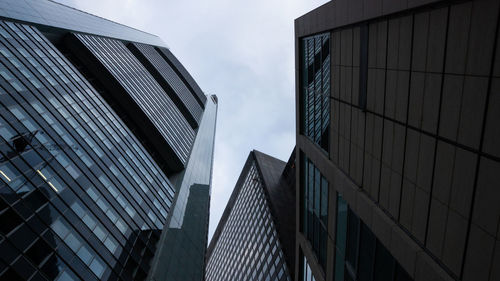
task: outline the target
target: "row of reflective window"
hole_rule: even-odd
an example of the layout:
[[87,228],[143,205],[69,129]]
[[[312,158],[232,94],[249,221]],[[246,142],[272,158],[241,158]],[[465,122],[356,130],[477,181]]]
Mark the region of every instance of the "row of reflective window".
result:
[[[302,217],[301,221],[303,234],[311,243],[312,249],[324,272],[326,272],[327,264],[334,263],[334,281],[408,281],[413,280],[395,259],[386,248],[375,236],[369,228],[355,213],[348,205],[341,195],[337,194],[335,249],[334,261],[327,261],[326,251],[328,244],[327,222],[328,218],[328,182],[310,160],[302,153],[302,172],[301,176],[302,182],[301,209]],[[301,280],[311,281],[315,280],[306,257],[302,255],[300,271]]]
[[[1,23],[0,66],[0,94],[1,112],[0,127],[2,160],[0,166],[0,178],[5,184],[0,193],[7,202],[16,201],[9,198],[22,198],[22,204],[30,206],[37,216],[46,222],[61,241],[99,278],[108,276],[117,263],[122,263],[123,250],[131,250],[125,245],[137,235],[137,230],[163,227],[174,193],[166,178],[130,132],[102,100],[45,38],[32,27],[8,23]],[[0,214],[17,222],[2,230],[5,235],[15,231],[22,223],[17,210],[7,208]],[[69,270],[59,270],[60,276],[75,275]],[[68,264],[74,268],[73,262],[65,258],[58,264]],[[6,243],[10,243],[14,235],[8,235]],[[98,247],[95,241],[100,241],[104,247]],[[106,175],[105,171],[111,171],[113,175]],[[77,222],[82,221],[85,229]],[[4,273],[12,272],[9,267]],[[103,253],[104,248],[111,254]],[[61,259],[54,253],[53,258]]]
[[309,159],[302,155],[302,171],[301,175],[302,183],[302,200],[301,209],[302,219],[301,221],[302,231],[311,244],[314,251],[323,269],[326,268],[328,233],[328,202],[329,184],[325,177],[323,177],[319,171]]
[[[132,50],[135,48],[143,55],[147,62],[140,60],[145,64],[151,64],[152,68],[158,72],[158,74],[164,79],[156,79],[161,86],[166,85],[170,92],[172,92],[180,100],[182,105],[189,113],[185,114],[186,118],[192,118],[199,125],[203,113],[203,109],[198,102],[195,97],[196,94],[191,92],[188,87],[177,74],[175,70],[154,46],[137,43],[132,43],[127,46]],[[165,87],[163,87],[166,91]]]
[[81,34],[76,34],[77,37],[106,68],[127,92],[154,125],[184,164],[186,163],[195,137],[195,132],[173,102],[154,79],[152,76],[122,42],[116,40],[94,36]]
[[300,102],[301,106],[300,117],[301,133],[309,138],[326,152],[330,151],[329,150],[330,112],[330,40],[330,33],[303,38],[301,41],[300,50],[301,61],[300,70]]
[[352,210],[339,193],[337,196],[337,206],[335,254],[335,281],[353,280],[366,281],[411,281],[412,279],[380,241],[375,236],[369,228]]

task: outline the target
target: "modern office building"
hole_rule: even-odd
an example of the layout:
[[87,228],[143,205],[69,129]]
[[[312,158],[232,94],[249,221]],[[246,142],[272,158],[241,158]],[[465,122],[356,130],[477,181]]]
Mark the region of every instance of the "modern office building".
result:
[[268,280],[272,281],[293,280],[294,269],[295,235],[294,204],[295,198],[295,153],[293,153],[287,163],[262,153],[254,150],[249,155],[209,245],[206,258],[206,270],[205,277],[206,281],[243,280]]
[[397,1],[375,0],[333,0],[295,20],[297,145],[297,245],[296,280],[500,280],[500,145],[500,88],[499,0],[454,1],[420,0]]
[[51,1],[41,0],[4,0],[0,4],[0,280],[203,280],[206,247],[217,102],[216,96],[207,97],[182,65],[158,37]]

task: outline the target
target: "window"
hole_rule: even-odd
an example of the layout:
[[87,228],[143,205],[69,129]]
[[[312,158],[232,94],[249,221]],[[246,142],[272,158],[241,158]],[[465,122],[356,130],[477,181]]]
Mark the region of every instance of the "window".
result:
[[408,281],[412,280],[408,274],[400,265],[380,241],[375,236],[369,228],[352,210],[340,194],[337,194],[337,224],[335,252],[335,266],[334,281],[354,280],[363,281],[367,280],[382,281]]
[[300,95],[301,107],[301,132],[328,153],[329,149],[330,94],[330,33],[308,37],[301,40],[301,48]]
[[311,243],[321,265],[324,269],[326,265],[328,230],[328,221],[327,217],[328,213],[328,181],[321,174],[311,161],[302,155],[303,166],[302,199],[302,231],[306,237]]
[[95,258],[90,265],[90,269],[94,272],[97,277],[101,278],[104,271],[104,267],[102,263],[96,258]]
[[301,281],[316,281],[312,273],[312,271],[305,256],[302,255],[302,265],[301,272],[302,270],[301,278],[302,276]]

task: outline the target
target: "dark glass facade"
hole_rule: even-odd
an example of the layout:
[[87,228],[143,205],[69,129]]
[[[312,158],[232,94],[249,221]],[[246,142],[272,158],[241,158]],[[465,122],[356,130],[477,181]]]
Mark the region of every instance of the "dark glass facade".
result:
[[[181,164],[172,169],[177,172],[185,168],[195,137],[195,132],[186,119],[171,99],[144,66],[121,41],[102,37],[80,34],[74,34],[65,38],[67,46],[71,53],[77,56],[82,55],[82,62],[104,87],[108,98],[119,105],[124,112],[131,115],[139,115],[134,117],[136,121],[134,125],[137,131],[141,131],[144,139],[150,138],[159,154],[166,150],[170,150],[174,153],[165,156],[167,162],[173,161],[171,157]],[[154,132],[159,132],[159,136],[155,136]]]
[[328,202],[329,184],[325,177],[321,175],[319,170],[314,165],[311,161],[304,156],[302,165],[303,169],[302,176],[303,180],[302,187],[302,196],[303,200],[302,209],[302,231],[311,244],[314,251],[322,267],[325,268],[326,264],[328,229]]
[[[77,274],[81,277],[102,279],[121,274],[127,262],[118,258],[132,249],[125,248],[126,242],[137,236],[137,230],[162,229],[174,195],[174,190],[168,180],[127,128],[102,100],[98,94],[53,46],[34,28],[29,26],[3,22],[1,48],[2,85],[4,92],[0,97],[2,105],[2,120],[3,162],[1,166],[3,183],[2,193],[9,197],[11,204],[17,202],[31,211],[25,218],[21,217],[12,209],[5,210],[13,220],[22,225],[21,232],[36,234],[35,229],[30,229],[28,221],[17,220],[31,218],[40,223],[38,231],[50,236],[55,243],[53,257],[62,259],[63,269],[52,272],[44,272],[47,277],[54,277],[65,270],[69,275]],[[16,231],[12,232],[19,224],[12,224],[12,228],[5,229],[6,238],[3,242],[18,248],[20,252],[29,250],[29,246],[16,245],[10,237],[16,235]],[[146,255],[153,256],[158,235],[152,233],[140,242],[149,246]],[[59,245],[71,258],[65,259],[57,256]],[[72,263],[88,270],[70,269]],[[29,201],[36,197],[36,204]],[[41,253],[48,256],[51,252]]]
[[330,117],[330,34],[322,34],[301,39],[301,80],[301,98],[302,102],[301,123],[301,132],[327,152],[329,151]]
[[346,280],[401,281],[409,281],[413,280],[395,259],[383,244],[378,240],[370,229],[356,214],[348,205],[339,193],[337,196],[337,217],[335,255],[335,274],[334,281],[338,280],[342,281]]
[[[0,2],[0,13],[2,17],[14,19],[19,21],[37,24],[43,28],[60,29],[67,33],[67,31],[74,31],[88,33],[127,41],[138,42],[158,46],[165,46],[165,44],[159,37],[115,22],[110,21],[53,1],[23,0],[4,0]],[[52,30],[52,32],[57,32],[57,30]]]
[[207,98],[201,89],[189,73],[180,62],[172,53],[169,49],[162,47],[158,47],[157,49],[162,57],[170,64],[177,74],[182,80],[185,84],[195,96],[199,104],[203,107],[206,102]]
[[211,189],[211,178],[213,166],[213,159],[217,111],[217,100],[216,96],[210,96],[205,105],[205,111],[197,135],[188,164],[184,171],[171,178],[171,182],[178,188],[175,204],[172,208],[171,217],[160,239],[160,247],[153,263],[153,268],[151,272],[151,278],[158,280],[203,280],[208,234],[208,212]]
[[188,87],[177,74],[174,67],[169,64],[168,61],[161,56],[161,52],[153,46],[138,43],[128,44],[129,49],[135,54],[152,74],[160,85],[176,104],[193,128],[197,128],[199,124],[203,111],[202,105],[199,103]]
[[[207,101],[199,117],[200,127],[195,131],[147,70],[125,46],[127,42],[87,35],[80,37],[102,62],[94,68],[78,64],[78,53],[72,53],[65,43],[66,38],[78,38],[79,34],[69,34],[55,25],[50,33],[34,19],[36,26],[3,20],[0,24],[0,223],[0,280],[143,280],[155,274],[154,269],[159,257],[166,258],[165,252],[175,255],[168,243],[162,239],[167,225],[179,221],[180,213],[185,217],[182,238],[189,238],[184,244],[184,248],[203,249],[198,254],[195,250],[189,258],[200,260],[191,267],[198,271],[198,277],[185,280],[202,280],[203,262],[207,241],[208,215],[217,104],[216,96]],[[128,90],[132,101],[148,119],[155,131],[150,134],[159,136],[185,164],[186,168],[173,175],[169,165],[155,155],[155,151],[132,124],[137,121],[130,111],[116,111],[109,98],[109,91],[89,75],[100,67],[109,69],[115,82]],[[103,25],[102,30],[113,29],[117,24],[86,14],[89,22],[99,19]],[[10,17],[15,14],[0,9],[1,17]],[[49,6],[58,4],[46,1],[39,1]],[[61,10],[70,11],[69,7],[61,6]],[[84,21],[77,23],[85,26],[90,23]],[[92,25],[85,32],[92,32]],[[14,19],[26,21],[23,17]],[[171,219],[175,209],[175,219]]]
[[[252,152],[250,154],[223,216],[211,241],[207,256],[206,272],[205,277],[207,281],[226,280],[291,280],[289,270],[285,260],[283,246],[276,226],[265,186],[267,183],[260,172],[260,168],[274,169],[268,164],[263,161],[259,162],[259,152]],[[284,163],[273,158],[278,163],[279,171],[283,171]],[[257,158],[253,154],[258,154]]]

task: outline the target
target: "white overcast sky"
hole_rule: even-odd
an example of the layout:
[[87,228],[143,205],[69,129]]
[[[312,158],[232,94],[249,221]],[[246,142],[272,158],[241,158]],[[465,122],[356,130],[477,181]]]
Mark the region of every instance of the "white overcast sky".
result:
[[328,1],[324,0],[256,0],[252,1],[230,0],[65,0],[56,1],[76,8],[159,36],[191,74],[206,94],[216,94],[219,99],[215,154],[210,211],[209,240],[213,234],[245,161],[250,151],[256,149],[286,162],[295,144],[294,69],[294,19]]

